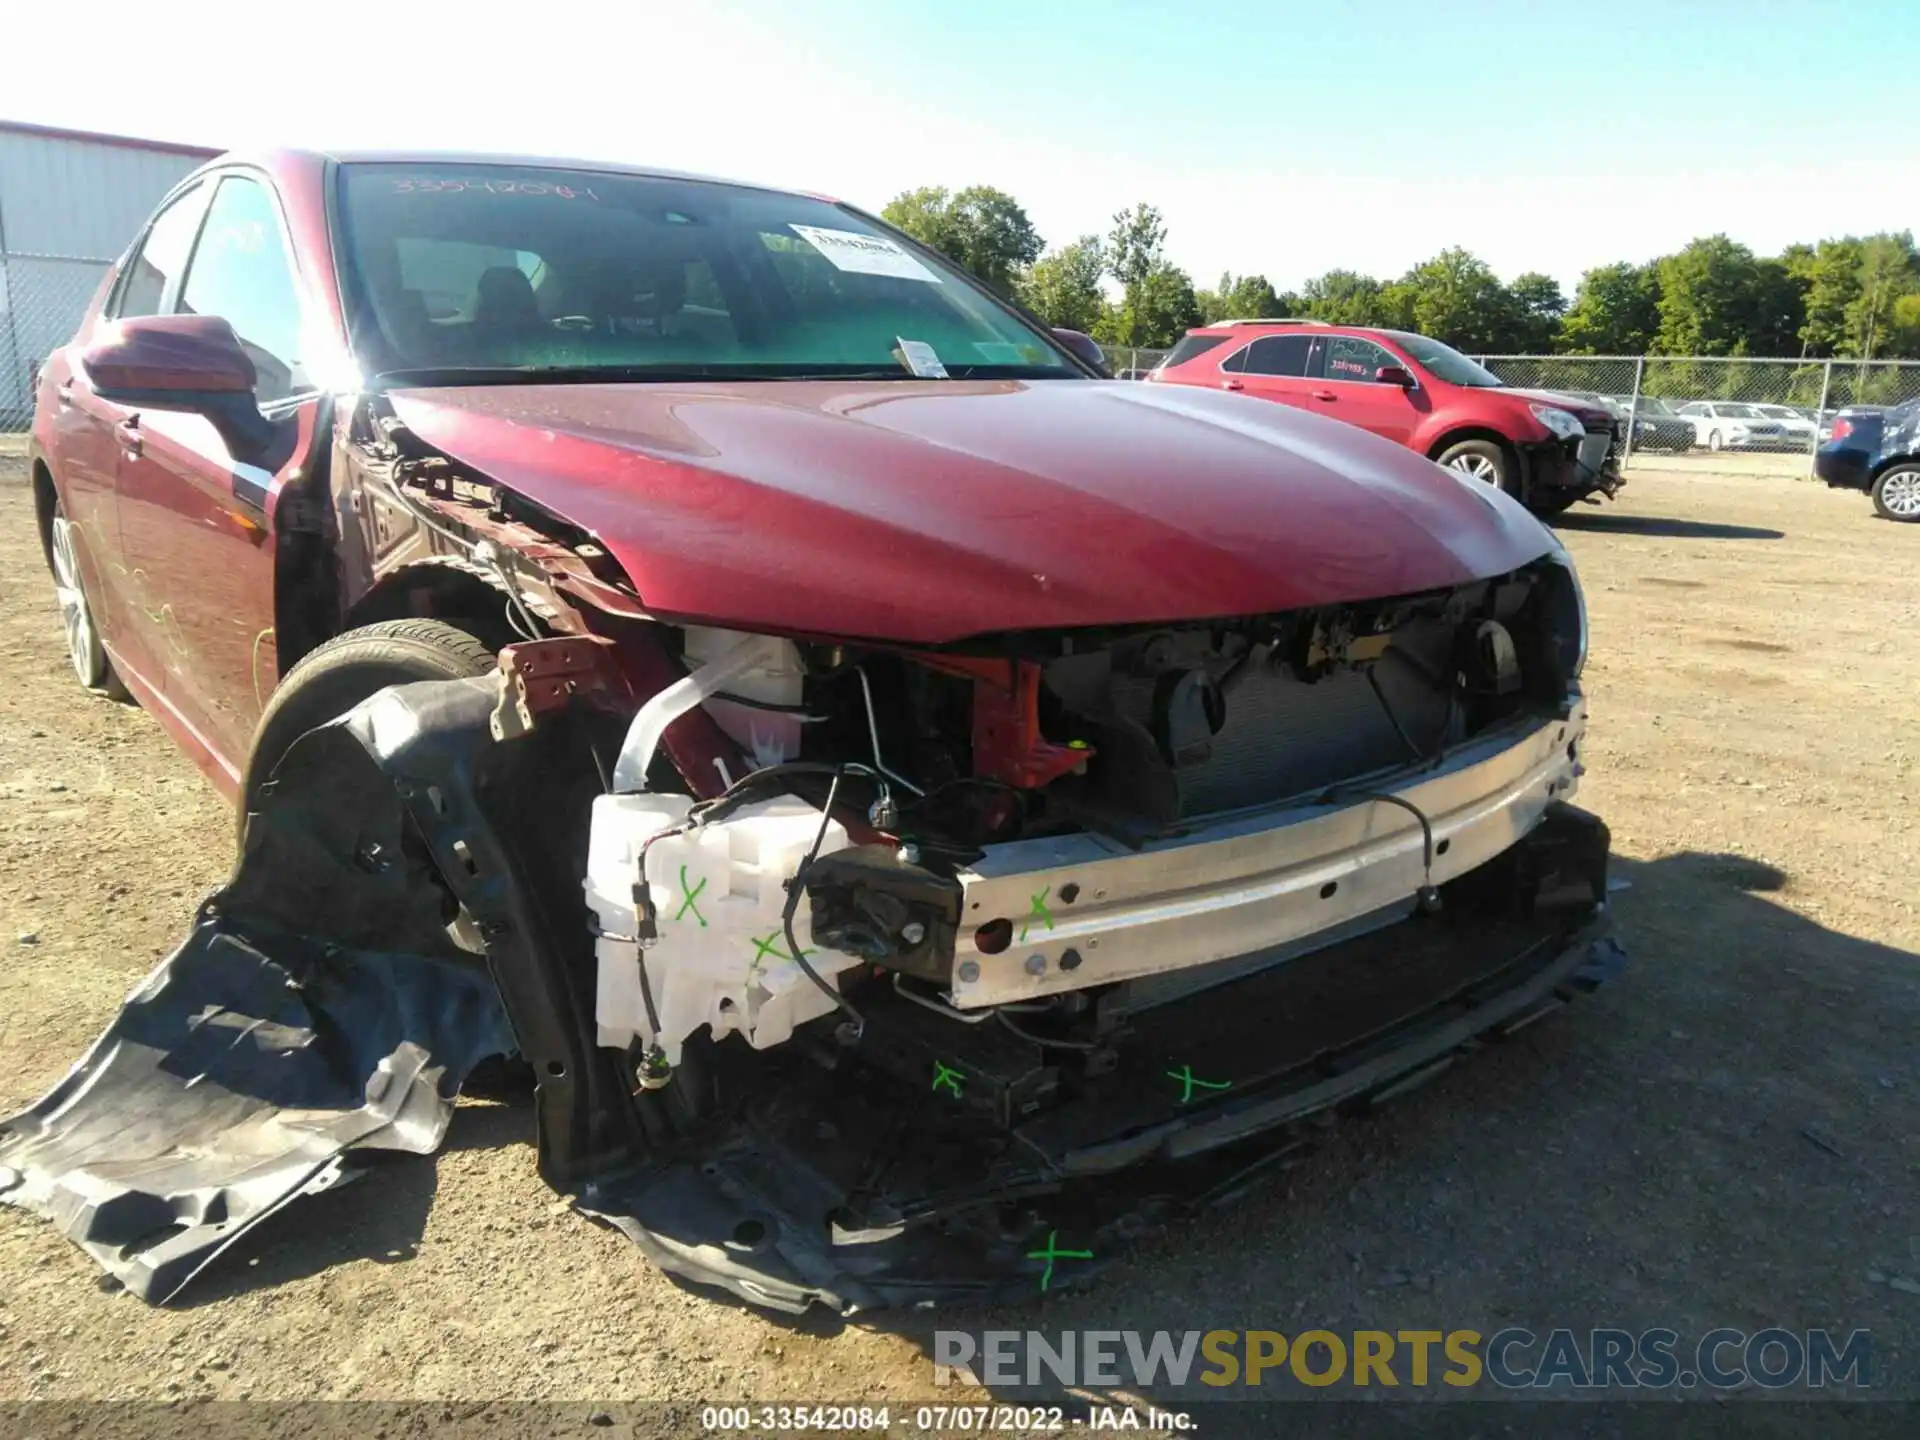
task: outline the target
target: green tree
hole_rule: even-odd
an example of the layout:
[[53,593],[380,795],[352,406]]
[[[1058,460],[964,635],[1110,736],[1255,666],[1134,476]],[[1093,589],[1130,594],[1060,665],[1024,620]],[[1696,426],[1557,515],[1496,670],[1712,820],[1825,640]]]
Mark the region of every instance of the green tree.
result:
[[1561,325],[1561,346],[1570,353],[1626,355],[1646,353],[1659,327],[1658,282],[1654,268],[1618,263],[1589,269],[1582,278],[1573,305],[1567,310]]
[[1513,301],[1487,264],[1460,247],[1452,247],[1410,270],[1399,283],[1412,295],[1411,324],[1416,331],[1465,351],[1481,353],[1505,349],[1512,341]]
[[1886,342],[1878,353],[1886,358],[1920,359],[1920,289],[1899,296],[1890,307],[1886,329]]
[[1831,356],[1844,344],[1847,333],[1847,311],[1860,296],[1861,243],[1855,238],[1847,237],[1821,241],[1810,259],[1801,263],[1800,270],[1806,286],[1803,305],[1804,317],[1800,332],[1804,352],[1816,356]]
[[1374,278],[1343,269],[1336,269],[1306,281],[1301,291],[1301,308],[1306,316],[1332,323],[1367,325],[1380,323],[1382,285]]
[[1512,335],[1510,339],[1511,349],[1519,353],[1546,353],[1557,347],[1562,320],[1569,307],[1557,279],[1538,272],[1526,272],[1519,276],[1507,287],[1511,304]]
[[1106,248],[1108,271],[1122,287],[1122,298],[1103,315],[1096,336],[1103,344],[1157,348],[1171,346],[1186,329],[1200,322],[1201,311],[1190,277],[1164,259],[1165,222],[1156,208],[1142,201],[1129,211],[1116,212]]
[[1159,259],[1124,291],[1121,301],[1106,312],[1096,336],[1102,343],[1127,347],[1170,348],[1187,329],[1201,322],[1200,310],[1191,281],[1185,272]]
[[989,186],[976,185],[951,194],[943,187],[925,187],[897,195],[880,213],[883,219],[959,264],[1002,295],[1011,295],[1020,274],[1040,255],[1044,245],[1025,211],[1011,195]]
[[1680,251],[1657,261],[1660,288],[1659,325],[1654,342],[1661,353],[1712,356],[1747,354],[1750,335],[1759,307],[1758,293],[1762,283],[1758,262],[1751,249],[1720,234],[1694,240]]
[[1890,327],[1896,304],[1902,297],[1920,289],[1920,258],[1916,256],[1910,233],[1873,235],[1860,242],[1859,293],[1845,308],[1845,333],[1836,353],[1867,358],[1886,357]]
[[1130,288],[1143,282],[1154,269],[1162,263],[1166,229],[1159,210],[1141,201],[1130,211],[1115,213],[1107,247],[1109,271],[1124,288]]
[[1100,285],[1107,264],[1102,238],[1088,234],[1037,261],[1021,281],[1016,292],[1023,303],[1049,324],[1079,330],[1091,334],[1099,326],[1108,306]]
[[1790,355],[1801,346],[1800,336],[1805,320],[1807,285],[1786,258],[1762,258],[1757,261],[1752,311],[1747,324],[1744,353],[1759,356]]
[[1245,275],[1236,277],[1224,272],[1216,289],[1199,291],[1196,296],[1202,323],[1213,324],[1231,318],[1263,318],[1286,315],[1281,299],[1264,275]]

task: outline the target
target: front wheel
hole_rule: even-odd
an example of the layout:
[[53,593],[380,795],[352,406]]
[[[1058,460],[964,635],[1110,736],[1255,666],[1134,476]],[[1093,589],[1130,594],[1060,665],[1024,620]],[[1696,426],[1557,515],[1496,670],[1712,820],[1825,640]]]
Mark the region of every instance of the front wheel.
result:
[[243,837],[248,812],[257,807],[259,790],[270,779],[288,749],[301,735],[338,717],[385,687],[420,681],[473,678],[486,675],[497,665],[492,649],[470,632],[434,619],[404,619],[373,624],[347,632],[313,649],[286,675],[263,710],[243,780],[238,820]]
[[1709,433],[1708,440],[1708,447],[1710,451],[1717,452],[1721,451],[1724,445],[1720,431],[1714,430]]
[[1453,444],[1436,457],[1436,463],[1511,494],[1517,494],[1518,487],[1516,469],[1512,456],[1505,448],[1494,442],[1483,440],[1468,440]]
[[1903,464],[1886,470],[1876,480],[1870,493],[1877,512],[1884,518],[1905,523],[1920,523],[1920,464]]

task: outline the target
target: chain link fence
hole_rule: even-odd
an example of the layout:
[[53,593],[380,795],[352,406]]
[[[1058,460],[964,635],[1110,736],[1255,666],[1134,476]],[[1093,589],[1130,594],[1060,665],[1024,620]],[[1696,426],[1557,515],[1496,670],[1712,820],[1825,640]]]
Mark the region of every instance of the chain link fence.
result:
[[1171,351],[1165,349],[1143,348],[1116,346],[1103,346],[1109,372],[1117,378],[1128,379],[1139,379],[1162,362]]
[[0,253],[0,433],[28,429],[33,401],[33,378],[49,354],[72,338],[79,321],[110,262],[70,257]]

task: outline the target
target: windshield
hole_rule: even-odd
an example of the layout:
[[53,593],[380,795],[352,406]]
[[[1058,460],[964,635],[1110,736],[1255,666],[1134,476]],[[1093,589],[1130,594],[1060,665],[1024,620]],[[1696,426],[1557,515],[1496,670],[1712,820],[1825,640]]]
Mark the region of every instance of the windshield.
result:
[[1642,395],[1637,402],[1638,411],[1643,414],[1666,415],[1671,415],[1675,413],[1667,402],[1657,397]]
[[1493,372],[1444,344],[1424,336],[1403,332],[1387,331],[1389,335],[1417,362],[1442,381],[1466,387],[1480,388],[1505,386],[1506,382]]
[[1765,419],[1769,418],[1753,405],[1721,403],[1716,406],[1716,412],[1724,418]]
[[1081,378],[1085,373],[1052,342],[952,266],[906,247],[873,222],[831,202],[717,183],[543,167],[379,163],[343,166],[339,200],[354,347],[377,372],[452,372],[460,379],[538,371],[542,378],[779,378],[858,375],[879,378]]

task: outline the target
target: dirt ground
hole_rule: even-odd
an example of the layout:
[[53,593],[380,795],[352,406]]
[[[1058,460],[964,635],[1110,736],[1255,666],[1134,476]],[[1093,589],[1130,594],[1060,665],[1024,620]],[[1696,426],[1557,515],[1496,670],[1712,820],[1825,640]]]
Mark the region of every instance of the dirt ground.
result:
[[[1581,801],[1612,824],[1623,889],[1614,899],[1632,965],[1620,981],[1331,1140],[1212,1229],[1168,1234],[1117,1263],[1093,1288],[994,1316],[954,1311],[941,1324],[1072,1329],[1619,1327],[1869,1328],[1880,1378],[1920,1366],[1920,809],[1920,529],[1876,521],[1864,496],[1694,464],[1639,470],[1621,502],[1565,521],[1592,608],[1592,729]],[[122,1397],[838,1401],[959,1395],[933,1386],[929,1316],[791,1324],[686,1292],[650,1268],[626,1240],[572,1213],[535,1177],[527,1107],[463,1104],[439,1156],[392,1158],[373,1179],[297,1205],[164,1311],[101,1288],[93,1265],[42,1221],[0,1210],[0,1399]],[[78,690],[67,664],[20,461],[0,458],[0,1115],[27,1103],[62,1075],[229,867],[227,809],[143,711]]]

